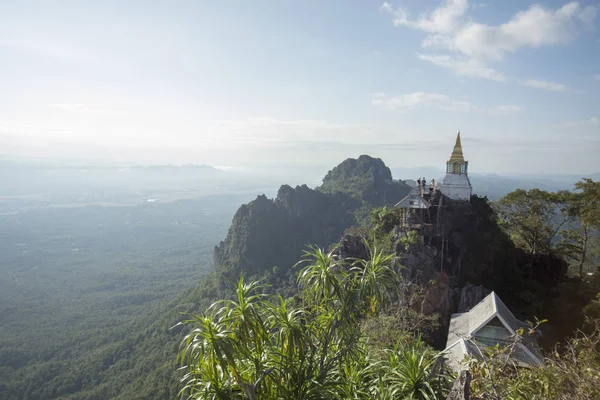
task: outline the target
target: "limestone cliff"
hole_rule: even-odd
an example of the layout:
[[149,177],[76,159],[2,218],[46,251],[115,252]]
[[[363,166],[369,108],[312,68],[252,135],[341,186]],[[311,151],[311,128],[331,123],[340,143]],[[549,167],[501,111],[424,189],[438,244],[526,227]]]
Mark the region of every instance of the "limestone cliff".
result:
[[380,158],[373,158],[367,155],[362,155],[357,159],[347,159],[327,173],[323,180],[323,184],[317,190],[326,193],[342,192],[362,201],[371,206],[378,207],[386,205],[393,205],[408,194],[410,187],[404,183],[399,181],[393,181],[390,169],[384,163]]
[[[557,323],[553,326],[562,326],[566,316],[557,315],[553,310],[560,310],[559,288],[565,284],[567,268],[565,261],[554,255],[530,255],[515,247],[511,240],[500,228],[487,199],[473,196],[470,202],[451,201],[445,196],[441,202],[439,194],[430,201],[434,206],[420,214],[416,225],[404,225],[400,219],[396,221],[394,228],[386,232],[396,240],[397,261],[404,266],[403,273],[404,280],[421,284],[425,290],[415,309],[427,315],[435,314],[439,315],[440,330],[432,337],[437,346],[443,347],[448,323],[452,313],[467,311],[493,290],[504,300],[514,314],[523,319],[546,318]],[[349,234],[342,239],[341,253],[347,256],[361,257],[365,253],[360,244],[362,239]],[[407,252],[402,242],[410,232],[418,234],[419,239]],[[364,233],[356,231],[359,236]]]
[[357,223],[356,216],[359,211],[367,213],[369,209],[375,206],[396,204],[409,190],[405,184],[393,181],[389,168],[380,160],[365,155],[358,158],[346,160],[329,172],[323,180],[323,185],[317,190],[313,190],[304,185],[293,188],[287,185],[281,186],[275,199],[269,199],[263,195],[259,196],[253,201],[240,207],[234,217],[226,239],[214,248],[214,260],[217,272],[222,282],[236,279],[240,272],[247,276],[258,275],[268,271],[281,276],[300,259],[303,250],[310,244],[326,247],[338,241],[345,229]]

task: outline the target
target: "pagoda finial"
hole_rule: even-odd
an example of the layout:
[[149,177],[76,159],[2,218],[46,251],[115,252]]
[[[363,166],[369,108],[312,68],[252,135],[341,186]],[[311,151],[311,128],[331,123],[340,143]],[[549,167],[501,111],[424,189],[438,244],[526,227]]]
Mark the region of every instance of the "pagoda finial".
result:
[[460,135],[460,130],[457,131],[457,136],[455,145],[450,159],[452,161],[459,161],[464,162],[464,157],[463,155],[461,142]]

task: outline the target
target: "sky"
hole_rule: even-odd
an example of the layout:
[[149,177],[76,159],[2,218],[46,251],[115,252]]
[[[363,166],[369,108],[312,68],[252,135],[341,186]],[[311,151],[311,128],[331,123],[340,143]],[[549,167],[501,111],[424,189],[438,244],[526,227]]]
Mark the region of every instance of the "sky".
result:
[[502,173],[588,174],[600,171],[600,3],[592,1],[456,0],[422,0],[184,1],[58,1],[0,0],[0,159],[41,159],[83,164],[205,164],[241,168],[333,166],[346,158],[366,154],[382,158],[389,167],[435,166],[443,169],[460,128],[464,152],[471,172]]

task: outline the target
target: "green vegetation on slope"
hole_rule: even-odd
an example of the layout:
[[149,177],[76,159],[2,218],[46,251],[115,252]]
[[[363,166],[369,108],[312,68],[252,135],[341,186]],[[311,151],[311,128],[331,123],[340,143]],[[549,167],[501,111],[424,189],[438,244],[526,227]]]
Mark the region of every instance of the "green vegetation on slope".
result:
[[[174,369],[174,358],[180,333],[168,331],[193,304],[204,302],[194,287],[200,277],[211,272],[212,245],[224,234],[234,209],[243,198],[214,197],[189,201],[128,207],[90,207],[36,210],[25,213],[0,216],[0,268],[3,278],[0,285],[0,399],[74,399],[141,398],[172,399],[176,393],[178,377]],[[216,291],[213,295],[208,304],[216,299]]]
[[399,283],[398,270],[393,267],[392,256],[372,247],[367,260],[343,260],[314,247],[305,257],[306,266],[299,272],[298,281],[301,290],[298,297],[286,300],[280,296],[266,296],[256,282],[245,284],[242,277],[239,281],[234,299],[215,302],[202,316],[196,316],[188,322],[193,330],[182,343],[180,358],[187,370],[181,398],[208,399],[376,399],[397,398],[430,399],[441,398],[449,387],[449,375],[437,361],[438,355],[419,340],[400,341],[395,348],[382,348],[370,343],[369,333],[361,330],[361,323],[368,319],[376,318],[390,306]]
[[468,359],[469,371],[472,378],[469,390],[472,398],[481,398],[495,400],[520,400],[524,399],[537,400],[551,399],[556,400],[583,400],[598,399],[600,391],[600,331],[598,327],[589,334],[579,332],[572,338],[568,339],[561,348],[557,348],[550,352],[544,360],[544,366],[529,368],[519,368],[507,361],[507,356],[516,351],[516,344],[521,341],[523,337],[534,334],[537,325],[533,325],[528,331],[520,331],[514,337],[512,343],[502,346],[481,349],[483,357]]

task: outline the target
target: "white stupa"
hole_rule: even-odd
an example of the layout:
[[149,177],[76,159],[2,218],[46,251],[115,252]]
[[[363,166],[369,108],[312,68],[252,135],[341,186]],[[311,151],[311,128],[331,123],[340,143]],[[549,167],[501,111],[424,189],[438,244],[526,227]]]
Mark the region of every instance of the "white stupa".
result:
[[446,175],[440,188],[441,192],[446,196],[454,200],[470,201],[472,193],[472,188],[468,176],[468,161],[465,161],[462,150],[460,135],[460,131],[458,131],[455,145],[451,156],[446,165]]

